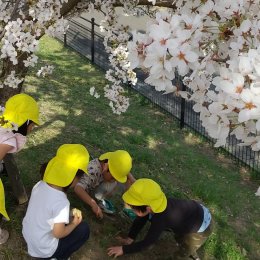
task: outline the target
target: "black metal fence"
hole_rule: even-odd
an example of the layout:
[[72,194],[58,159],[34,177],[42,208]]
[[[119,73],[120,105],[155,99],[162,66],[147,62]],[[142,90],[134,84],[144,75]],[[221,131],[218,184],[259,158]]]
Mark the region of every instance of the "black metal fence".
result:
[[[110,68],[109,60],[103,44],[103,40],[104,36],[99,32],[99,25],[95,21],[93,17],[91,20],[81,17],[76,18],[69,19],[69,28],[65,35],[57,35],[57,38],[64,42],[64,45],[71,47],[82,55],[86,57],[101,68],[105,70]],[[192,108],[194,104],[193,102],[188,102],[184,99],[171,93],[169,94],[163,94],[157,91],[152,87],[144,82],[145,76],[146,76],[142,71],[137,71],[138,83],[134,86],[130,86],[144,96],[149,99],[152,103],[157,105],[175,117],[180,123],[180,127],[187,127],[205,137],[213,143],[215,141],[209,137],[199,119],[199,114],[195,112]],[[260,171],[260,152],[254,152],[248,147],[238,145],[239,141],[233,136],[228,136],[227,145],[223,148],[239,162],[248,166],[259,174]],[[184,87],[181,81],[177,79],[179,86]]]

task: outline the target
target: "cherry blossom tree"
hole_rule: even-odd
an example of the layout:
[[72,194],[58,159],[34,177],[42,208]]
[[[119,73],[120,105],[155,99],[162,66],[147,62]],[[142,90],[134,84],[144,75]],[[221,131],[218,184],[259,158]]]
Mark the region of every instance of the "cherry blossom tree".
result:
[[[38,59],[36,53],[40,38],[45,34],[53,36],[58,32],[64,31],[67,27],[67,23],[64,17],[76,15],[84,11],[90,11],[94,9],[101,11],[103,6],[105,17],[113,16],[113,7],[122,5],[121,1],[107,0],[103,1],[97,0],[47,0],[0,0],[0,46],[1,50],[0,55],[0,104],[4,104],[9,97],[21,91],[22,85],[29,68],[35,66]],[[52,71],[53,67],[44,67],[39,71],[38,75],[45,75]],[[140,4],[152,4],[148,1],[140,1]]]
[[[216,147],[225,145],[227,136],[233,134],[246,145],[251,145],[252,149],[256,151],[260,150],[260,140],[258,132],[260,128],[260,83],[259,78],[260,74],[260,47],[259,42],[260,38],[259,1],[238,0],[216,1],[193,1],[175,1],[176,9],[157,12],[154,21],[148,26],[145,34],[135,33],[132,42],[128,43],[130,68],[143,67],[148,71],[149,75],[146,81],[155,87],[158,91],[175,92],[190,100],[194,101],[194,110],[199,113],[203,125],[211,137],[216,138]],[[190,91],[184,92],[177,89],[173,82],[176,73],[182,76],[184,82]]]
[[[29,67],[34,66],[37,62],[36,54],[40,37],[45,34],[53,35],[58,31],[63,31],[67,26],[64,17],[95,9],[103,13],[105,17],[100,27],[106,32],[105,43],[106,50],[110,53],[111,70],[107,71],[106,77],[112,83],[105,87],[105,95],[109,100],[113,112],[119,114],[127,110],[130,102],[124,93],[124,84],[129,82],[134,85],[137,81],[134,69],[139,68],[145,70],[148,75],[145,81],[163,93],[174,93],[194,102],[193,109],[200,114],[200,118],[209,135],[216,140],[216,147],[225,145],[227,136],[232,133],[240,140],[242,145],[249,145],[255,151],[260,150],[260,40],[260,0],[190,0],[160,1],[152,0],[142,1],[135,0],[123,1],[109,0],[105,1],[95,0],[70,1],[62,0],[34,0],[24,1],[0,0],[0,37],[1,45],[0,104],[13,94],[19,92]],[[145,33],[132,32],[133,38],[129,41],[129,27],[118,24],[115,10],[116,6],[123,6],[129,15],[135,15],[141,12],[148,14],[151,18]],[[174,79],[177,74],[181,76],[189,91],[184,92],[174,85]],[[40,69],[38,73],[44,75],[53,69],[50,67]],[[159,6],[165,8],[145,8]]]

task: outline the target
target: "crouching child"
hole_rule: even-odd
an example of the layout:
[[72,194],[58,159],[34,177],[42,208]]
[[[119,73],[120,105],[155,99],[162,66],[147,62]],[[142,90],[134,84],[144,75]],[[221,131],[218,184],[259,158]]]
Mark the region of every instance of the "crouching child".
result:
[[72,253],[78,250],[89,238],[89,228],[87,223],[82,221],[82,216],[80,211],[76,210],[71,222],[69,218],[70,212],[70,203],[67,197],[66,192],[70,187],[73,188],[81,176],[86,173],[87,167],[89,160],[89,154],[87,150],[83,145],[77,144],[63,144],[58,150],[55,157],[50,160],[43,170],[43,179],[36,184],[33,188],[27,210],[26,214],[23,220],[23,227],[22,232],[28,248],[28,252],[30,256],[39,258],[48,259],[52,258],[59,259],[68,259]]
[[103,154],[98,158],[96,158],[90,161],[88,167],[88,175],[83,175],[75,186],[74,190],[77,196],[88,205],[89,205],[95,215],[99,218],[103,218],[103,212],[108,213],[114,213],[110,206],[114,205],[106,199],[113,195],[118,188],[122,188],[126,191],[136,179],[133,176],[130,172],[132,165],[132,159],[130,155],[127,151],[123,150],[117,150],[113,152],[108,152]]
[[[176,241],[178,244],[178,251],[173,253],[174,259],[199,259],[197,255],[197,251],[204,243],[212,231],[212,224],[211,215],[208,209],[196,201],[170,198],[166,198],[160,187],[157,183],[150,179],[143,178],[136,181],[123,195],[123,199],[134,211],[138,217],[134,221],[126,238],[119,237],[122,246],[116,246],[108,248],[108,255],[117,257],[126,254],[138,252],[146,248],[156,242],[164,230],[170,230],[174,233]],[[136,241],[136,237],[144,226],[150,220],[150,228],[142,241]]]

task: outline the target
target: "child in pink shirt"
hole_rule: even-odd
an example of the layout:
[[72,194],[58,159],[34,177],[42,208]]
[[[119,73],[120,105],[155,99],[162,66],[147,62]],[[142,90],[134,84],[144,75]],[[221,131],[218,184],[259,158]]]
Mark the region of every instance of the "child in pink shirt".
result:
[[[31,132],[35,124],[39,125],[39,110],[38,106],[36,102],[31,96],[24,94],[18,94],[11,97],[6,103],[4,111],[0,117],[0,164],[2,167],[1,162],[7,153],[16,153],[22,149],[26,142],[26,135]],[[0,178],[0,186],[1,190],[0,195],[0,199],[1,203],[0,208],[0,213],[8,219],[9,218],[5,210],[4,195],[4,187]],[[0,228],[0,244],[5,243],[8,239],[9,235],[8,231],[4,230]]]

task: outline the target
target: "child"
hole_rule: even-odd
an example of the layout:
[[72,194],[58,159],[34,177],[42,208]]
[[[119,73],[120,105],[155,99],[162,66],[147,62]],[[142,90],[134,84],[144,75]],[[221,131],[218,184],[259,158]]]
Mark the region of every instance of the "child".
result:
[[58,150],[55,157],[49,161],[43,175],[43,180],[38,182],[33,188],[26,214],[23,220],[23,228],[22,232],[27,244],[29,255],[33,257],[42,258],[68,259],[72,253],[78,250],[85,242],[89,236],[89,228],[86,222],[82,222],[81,211],[75,210],[73,219],[69,222],[70,204],[65,193],[69,187],[74,187],[78,180],[86,170],[89,160],[89,153],[83,145],[77,144],[63,144]]
[[[28,95],[24,94],[18,94],[13,96],[6,102],[5,109],[3,113],[0,117],[0,167],[3,171],[3,166],[1,162],[4,158],[7,153],[15,153],[21,150],[25,144],[26,140],[26,136],[33,128],[35,124],[39,125],[39,110],[38,106],[36,102],[33,98]],[[9,236],[8,231],[0,229],[0,245],[6,242]],[[4,188],[2,191],[4,197]]]
[[26,141],[26,135],[31,132],[35,124],[39,125],[39,110],[38,106],[36,102],[33,98],[26,94],[21,93],[13,96],[6,102],[5,108],[3,113],[0,117],[0,160],[2,160],[7,153],[12,153],[20,151],[23,147]]
[[[179,249],[175,256],[174,254],[174,259],[185,257],[189,257],[192,259],[198,259],[196,253],[197,249],[201,247],[211,233],[211,214],[207,208],[195,201],[191,200],[185,200],[170,198],[168,200],[157,183],[150,179],[143,178],[136,181],[123,195],[123,199],[134,211],[138,217],[136,218],[131,227],[127,238],[118,237],[123,246],[117,246],[108,248],[108,255],[117,257],[126,254],[140,251],[152,244],[155,243],[163,231],[170,229],[174,232],[176,240],[179,245]],[[134,242],[137,236],[148,220],[152,223],[145,237],[142,241]]]
[[[101,208],[102,206],[106,206],[101,204],[104,199],[113,193],[118,183],[125,183],[127,189],[135,180],[130,171],[132,167],[132,159],[128,152],[123,150],[118,150],[113,152],[108,152],[102,155],[98,158],[94,159],[89,163],[88,167],[88,171],[89,175],[84,175],[77,184],[74,189],[74,190],[78,197],[91,207],[92,210],[98,218],[102,218],[103,214]],[[95,193],[95,198],[94,200],[90,195],[91,191]],[[98,199],[99,203],[97,203],[95,199]]]

